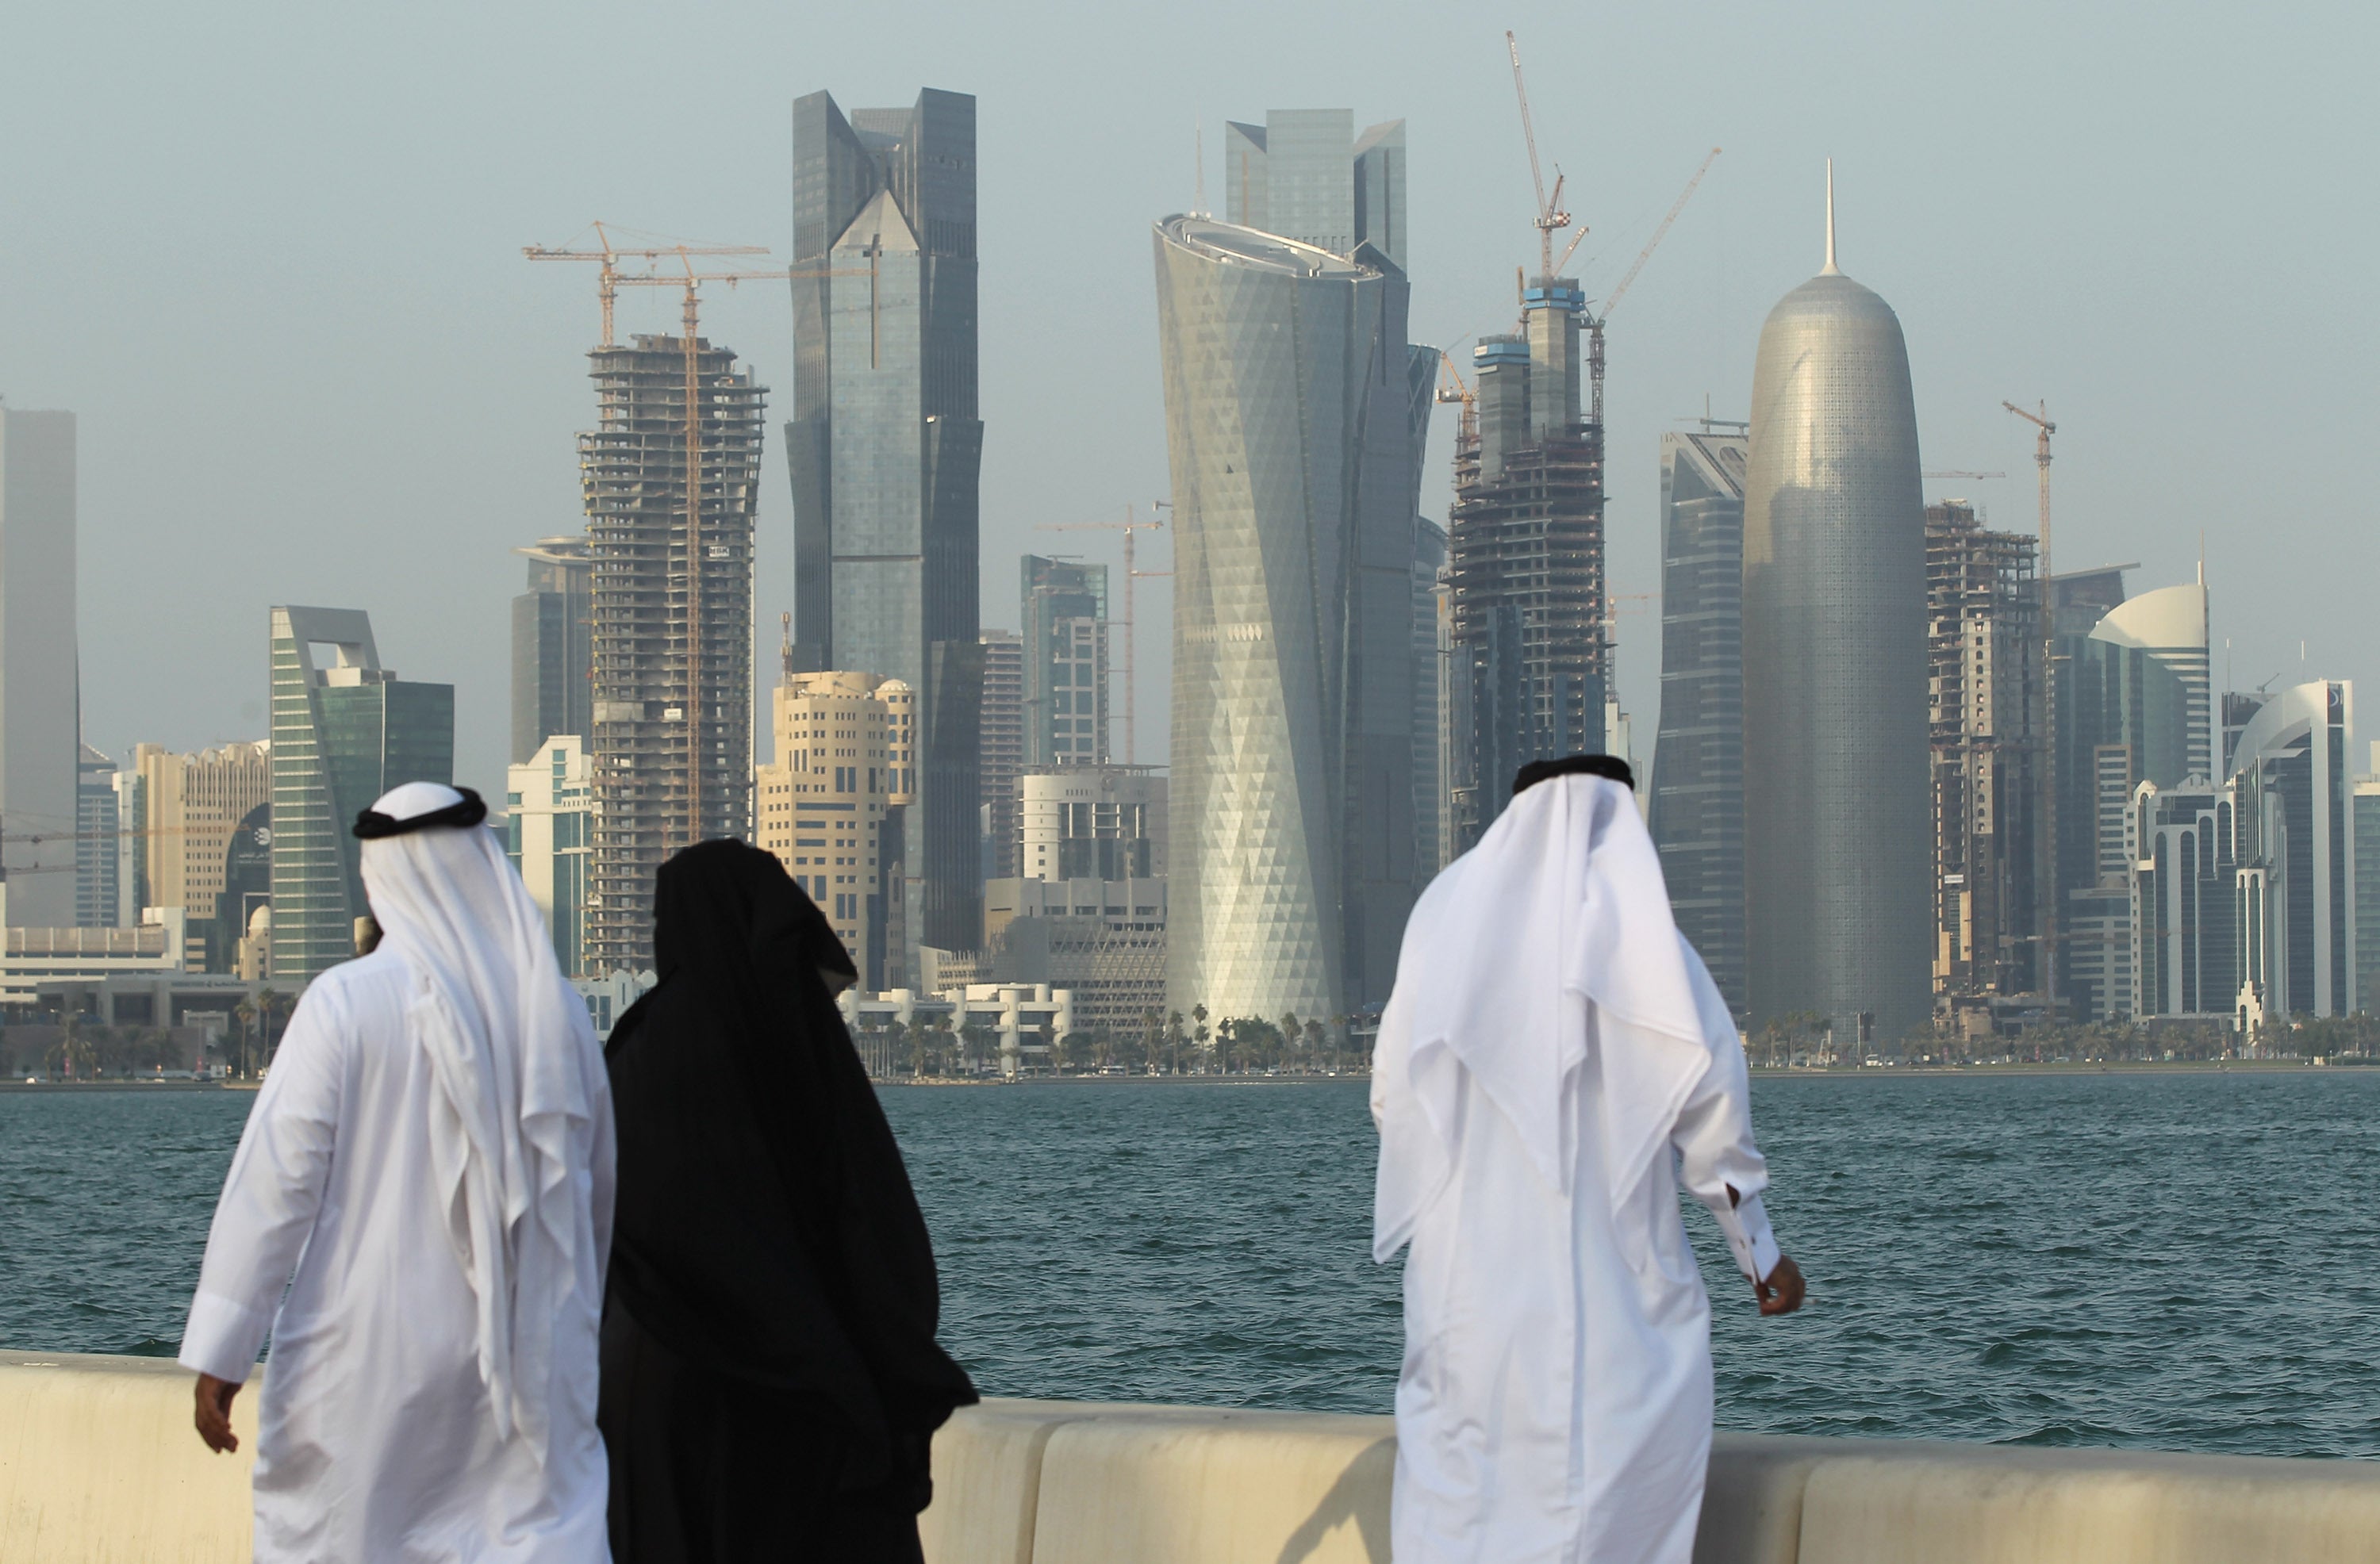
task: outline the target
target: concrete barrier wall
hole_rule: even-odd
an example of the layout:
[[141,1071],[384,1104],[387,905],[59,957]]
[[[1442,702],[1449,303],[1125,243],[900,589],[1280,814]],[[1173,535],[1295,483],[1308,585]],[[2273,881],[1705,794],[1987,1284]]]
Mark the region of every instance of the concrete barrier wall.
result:
[[[2362,1564],[2380,1559],[2380,1463],[2189,1456],[2143,1451],[1976,1446],[1922,1440],[1838,1440],[1720,1434],[1715,1446],[1695,1564]],[[1385,1564],[1394,1443],[1389,1418],[1005,1400],[962,1412],[935,1442],[936,1500],[920,1522],[930,1564]],[[158,1360],[0,1352],[0,1560],[148,1563],[240,1559],[249,1556],[248,1474],[254,1441],[254,1388],[235,1403],[243,1451],[219,1458],[205,1450],[191,1428],[191,1376]]]

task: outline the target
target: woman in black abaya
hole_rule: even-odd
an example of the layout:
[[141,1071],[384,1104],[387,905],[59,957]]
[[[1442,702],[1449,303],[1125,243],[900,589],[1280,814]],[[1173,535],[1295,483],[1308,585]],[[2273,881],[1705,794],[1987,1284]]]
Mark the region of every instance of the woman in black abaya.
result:
[[894,1141],[831,996],[856,975],[827,922],[771,854],[723,840],[686,849],[659,870],[654,947],[662,983],[622,1017],[606,1046],[618,1127],[619,1196],[601,1343],[601,1426],[611,1455],[611,1545],[620,1564],[795,1559],[914,1564],[920,1559],[916,1517],[929,1500],[929,1442],[952,1410],[978,1399],[965,1375],[935,1343],[940,1295],[930,1243]]

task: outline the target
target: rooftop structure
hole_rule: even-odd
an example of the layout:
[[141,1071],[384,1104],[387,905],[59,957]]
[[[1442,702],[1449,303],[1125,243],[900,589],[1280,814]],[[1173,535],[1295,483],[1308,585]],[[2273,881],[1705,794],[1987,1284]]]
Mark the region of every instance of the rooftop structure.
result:
[[983,430],[978,402],[976,107],[973,96],[928,89],[910,108],[842,111],[827,92],[809,93],[793,105],[795,376],[793,417],[785,427],[795,524],[795,665],[804,669],[863,669],[903,682],[917,698],[918,788],[908,823],[906,911],[915,940],[950,949],[973,948],[980,930],[980,752],[977,721],[984,668],[978,637],[978,482]]
[[745,836],[751,823],[753,529],[766,393],[728,350],[701,340],[643,335],[590,353],[601,417],[597,430],[579,435],[582,485],[593,564],[591,733],[596,811],[585,952],[595,970],[650,965],[653,879],[660,864],[676,850],[715,836]]
[[1855,1036],[1895,1041],[1925,1025],[1930,1012],[1931,835],[1928,808],[1925,518],[1908,357],[1898,318],[1879,296],[1840,273],[1836,260],[1830,178],[1826,266],[1774,307],[1762,329],[1755,362],[1744,488],[1743,673],[1747,989],[1751,1026],[1805,1012],[1825,1018],[1845,1049]]
[[1167,873],[1168,782],[1154,768],[1101,767],[1050,769],[1027,773],[1019,781],[1019,861],[1024,876],[1050,880],[1162,877]]

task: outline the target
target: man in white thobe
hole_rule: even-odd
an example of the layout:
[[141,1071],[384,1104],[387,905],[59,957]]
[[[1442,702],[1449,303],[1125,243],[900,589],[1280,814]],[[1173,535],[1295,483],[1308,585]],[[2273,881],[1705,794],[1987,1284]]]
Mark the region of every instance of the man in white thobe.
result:
[[358,819],[363,880],[383,938],[375,952],[319,975],[304,993],[252,1108],[214,1218],[179,1361],[199,1373],[197,1426],[212,1449],[236,1449],[228,1410],[271,1331],[273,1358],[261,1395],[254,1492],[256,1559],[358,1563],[430,1560],[569,1564],[606,1560],[606,1456],[596,1426],[598,1331],[613,1195],[613,1124],[607,1076],[583,1003],[563,977],[539,912],[488,830],[476,794],[412,782],[390,792]]
[[1380,1138],[1374,1257],[1383,1263],[1410,1243],[1403,1281],[1407,1344],[1396,1397],[1398,1444],[1390,1533],[1397,1564],[1690,1564],[1714,1417],[1708,1303],[1679,1210],[1680,1182],[1713,1211],[1763,1313],[1791,1313],[1803,1296],[1798,1269],[1779,1253],[1759,1197],[1767,1178],[1749,1126],[1746,1063],[1728,1009],[1671,916],[1656,855],[1618,761],[1585,757],[1525,768],[1514,798],[1476,847],[1437,877],[1412,914],[1376,1055],[1371,1102]]

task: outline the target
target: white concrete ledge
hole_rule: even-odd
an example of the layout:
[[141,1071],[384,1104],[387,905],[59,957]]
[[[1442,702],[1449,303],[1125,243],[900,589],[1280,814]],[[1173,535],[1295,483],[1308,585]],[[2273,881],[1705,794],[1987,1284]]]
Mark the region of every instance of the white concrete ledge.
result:
[[[1925,1440],[1838,1440],[1720,1434],[1714,1449],[1696,1564],[2359,1564],[2380,1559],[2380,1463],[2192,1456],[2147,1451],[1967,1445]],[[936,1502],[921,1522],[930,1564],[1385,1564],[1394,1438],[1389,1418],[1006,1400],[962,1412],[935,1442]],[[192,1432],[190,1376],[166,1361],[0,1352],[0,1560],[150,1564],[243,1559],[249,1552],[249,1471],[254,1438],[254,1392],[236,1402],[240,1454],[213,1457]]]

